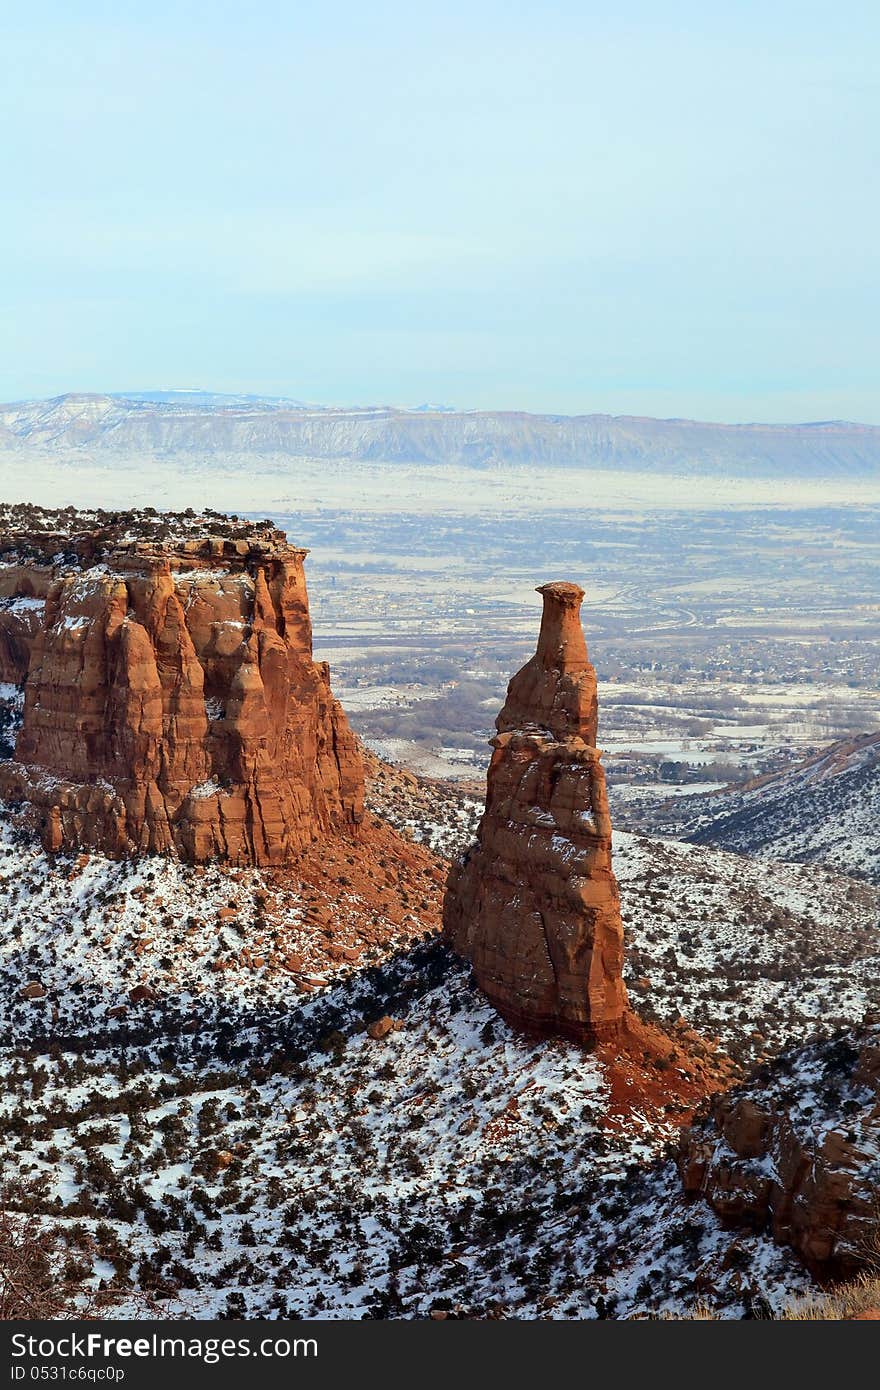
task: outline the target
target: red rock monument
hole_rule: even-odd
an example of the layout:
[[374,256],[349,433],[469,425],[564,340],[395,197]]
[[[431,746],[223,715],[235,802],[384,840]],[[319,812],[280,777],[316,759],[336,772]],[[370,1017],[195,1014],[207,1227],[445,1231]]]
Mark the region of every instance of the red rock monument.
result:
[[10,508],[0,520],[0,633],[5,679],[26,680],[24,713],[13,759],[0,763],[0,795],[25,799],[39,808],[47,848],[95,848],[111,854],[166,850],[195,861],[217,857],[236,864],[278,864],[329,833],[355,833],[363,817],[363,768],[346,716],[330,691],[328,667],[314,662],[303,563],[305,555],[268,523],[235,523],[224,517],[162,516],[155,513],[14,515]]
[[444,910],[444,934],[451,947],[472,961],[477,982],[505,1019],[527,1030],[585,1041],[617,1037],[625,1022],[626,995],[622,980],[623,936],[617,887],[611,865],[611,825],[600,752],[596,749],[597,707],[596,676],[588,655],[579,615],[583,592],[575,583],[555,582],[542,587],[544,610],[536,654],[510,681],[505,705],[498,717],[488,778],[486,807],[476,842],[450,873]]

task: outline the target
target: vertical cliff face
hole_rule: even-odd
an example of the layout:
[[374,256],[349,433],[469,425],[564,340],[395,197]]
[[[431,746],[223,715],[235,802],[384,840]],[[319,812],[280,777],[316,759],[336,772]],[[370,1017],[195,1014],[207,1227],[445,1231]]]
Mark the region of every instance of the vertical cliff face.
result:
[[444,912],[444,933],[452,947],[472,961],[477,981],[504,1018],[527,1029],[583,1040],[616,1036],[622,1026],[627,1002],[622,979],[623,937],[617,888],[611,865],[611,828],[604,774],[595,744],[597,713],[596,678],[587,651],[578,613],[584,593],[577,585],[559,582],[543,586],[544,610],[536,655],[511,679],[505,705],[498,717],[488,777],[486,810],[474,845],[450,874]]
[[0,792],[28,800],[40,808],[47,847],[90,846],[112,853],[166,850],[194,860],[219,857],[235,863],[278,864],[324,835],[355,831],[363,815],[363,772],[346,716],[331,694],[327,665],[314,663],[303,564],[305,554],[268,525],[230,524],[224,518],[160,519],[162,526],[124,515],[110,523],[68,533],[10,530],[0,537],[9,609],[25,591],[46,594],[37,629],[7,657],[11,669],[27,660],[23,721],[12,760],[0,764]]

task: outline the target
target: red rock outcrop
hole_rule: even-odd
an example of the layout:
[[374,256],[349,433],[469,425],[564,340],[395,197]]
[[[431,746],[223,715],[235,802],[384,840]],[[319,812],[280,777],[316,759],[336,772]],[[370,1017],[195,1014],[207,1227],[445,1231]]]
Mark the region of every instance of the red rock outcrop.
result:
[[444,933],[451,947],[472,961],[477,982],[501,1014],[515,1026],[583,1041],[614,1037],[621,1031],[627,1000],[622,980],[623,934],[617,888],[611,865],[611,825],[600,752],[595,748],[597,711],[596,681],[578,616],[584,592],[574,584],[556,582],[542,587],[544,610],[536,655],[512,678],[497,727],[488,775],[486,808],[476,842],[450,873],[444,910]]
[[34,643],[41,628],[46,597],[52,573],[41,566],[32,566],[9,563],[0,567],[0,682],[20,685],[26,678]]
[[234,863],[279,864],[324,835],[355,832],[363,817],[363,770],[353,735],[329,685],[328,667],[313,661],[302,551],[268,523],[246,524],[212,516],[51,516],[11,523],[8,513],[0,518],[0,576],[11,609],[20,599],[46,596],[38,627],[28,638],[5,639],[10,675],[20,678],[27,659],[24,713],[13,760],[0,763],[0,793],[32,802],[42,812],[44,843],[53,850],[76,846],[122,855],[135,850],[169,852],[194,860],[218,857]]
[[769,1064],[750,1085],[714,1099],[707,1117],[683,1134],[678,1161],[685,1192],[706,1201],[728,1223],[769,1231],[778,1242],[792,1247],[815,1274],[840,1277],[875,1264],[880,1246],[880,1028],[805,1048],[800,1054]]

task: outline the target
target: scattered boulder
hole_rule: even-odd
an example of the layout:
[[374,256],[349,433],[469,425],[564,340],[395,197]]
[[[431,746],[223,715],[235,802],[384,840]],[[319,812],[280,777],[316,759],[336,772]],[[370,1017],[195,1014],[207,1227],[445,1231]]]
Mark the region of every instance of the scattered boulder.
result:
[[395,1021],[390,1017],[386,1015],[372,1022],[368,1025],[366,1031],[369,1038],[376,1041],[384,1039],[387,1035],[393,1031],[395,1027]]
[[142,983],[133,987],[129,992],[129,998],[132,1004],[155,1002],[158,997],[157,992],[148,984]]
[[19,989],[19,998],[26,1000],[37,1000],[46,997],[47,991],[42,982],[36,981],[30,981]]

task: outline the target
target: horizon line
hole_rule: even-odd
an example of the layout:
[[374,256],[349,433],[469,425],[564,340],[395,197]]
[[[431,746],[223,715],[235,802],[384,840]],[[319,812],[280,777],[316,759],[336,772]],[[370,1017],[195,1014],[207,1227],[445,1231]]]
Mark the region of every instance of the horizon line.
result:
[[42,404],[49,404],[78,399],[98,399],[160,405],[169,403],[154,398],[162,396],[208,396],[221,400],[275,403],[305,411],[313,410],[330,413],[351,413],[361,411],[385,411],[398,414],[461,416],[500,415],[527,416],[535,419],[632,421],[742,429],[775,429],[848,428],[880,431],[880,425],[867,421],[838,418],[788,421],[770,420],[720,420],[681,415],[660,416],[627,412],[619,413],[597,410],[574,413],[548,410],[530,410],[514,407],[459,407],[441,403],[422,402],[417,405],[371,401],[347,404],[307,401],[295,397],[251,391],[218,391],[208,387],[158,387],[125,391],[67,391],[48,396],[22,397],[0,403],[0,411]]

